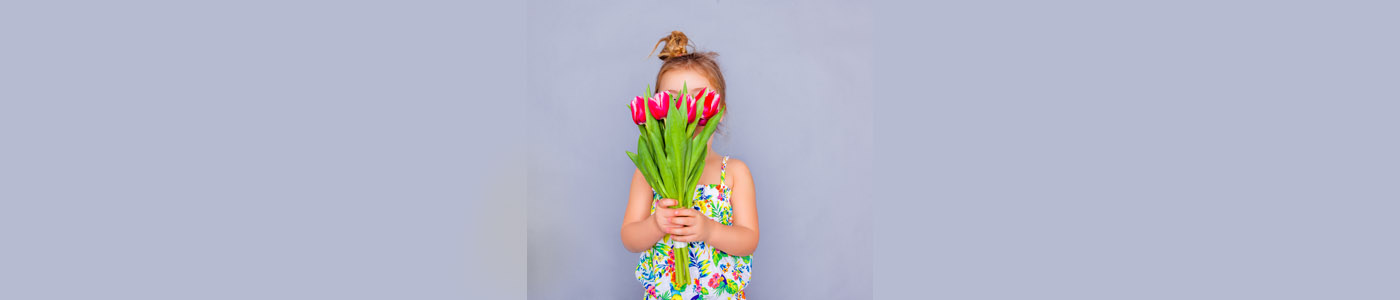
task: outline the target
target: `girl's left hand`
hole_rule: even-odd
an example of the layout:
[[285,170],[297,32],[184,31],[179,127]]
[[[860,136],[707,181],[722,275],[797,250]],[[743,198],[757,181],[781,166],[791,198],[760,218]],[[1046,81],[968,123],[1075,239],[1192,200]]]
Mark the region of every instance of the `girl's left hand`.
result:
[[714,221],[703,215],[698,211],[694,209],[678,209],[674,211],[676,216],[670,220],[674,223],[682,226],[669,228],[667,233],[672,234],[672,241],[689,242],[702,242],[707,241],[713,227]]

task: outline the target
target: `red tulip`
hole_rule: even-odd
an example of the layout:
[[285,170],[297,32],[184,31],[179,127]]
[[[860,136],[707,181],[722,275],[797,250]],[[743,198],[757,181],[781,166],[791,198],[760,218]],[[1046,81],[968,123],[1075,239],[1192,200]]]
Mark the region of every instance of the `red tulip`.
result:
[[682,101],[677,101],[682,103],[687,112],[687,123],[696,121],[697,116],[696,112],[699,108],[696,104],[696,98],[690,95],[684,95]]
[[641,96],[636,96],[634,100],[628,105],[631,111],[631,115],[634,122],[639,125],[645,124],[646,119],[645,115],[645,111],[646,99]]
[[671,101],[672,95],[666,92],[658,92],[648,99],[648,105],[653,117],[657,119],[662,119],[666,117]]
[[702,89],[697,96],[701,102],[703,108],[702,115],[700,119],[700,125],[704,125],[708,122],[705,122],[719,112],[719,105],[721,97],[718,93],[710,89]]

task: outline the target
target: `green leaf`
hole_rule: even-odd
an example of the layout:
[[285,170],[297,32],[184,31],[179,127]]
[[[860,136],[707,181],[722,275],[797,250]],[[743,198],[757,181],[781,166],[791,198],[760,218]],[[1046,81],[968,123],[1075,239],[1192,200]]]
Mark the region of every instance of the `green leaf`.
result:
[[[668,188],[672,193],[667,197],[679,200],[678,202],[683,201],[682,195],[683,175],[684,169],[682,164],[684,157],[683,152],[681,152],[682,145],[677,138],[677,134],[681,126],[677,126],[680,119],[678,114],[671,112],[666,116],[664,130],[666,131],[665,135],[667,155],[667,159],[666,164],[671,171],[666,173]],[[675,111],[674,107],[669,110]],[[682,202],[677,205],[681,206]]]
[[653,161],[652,161],[646,146],[646,140],[644,136],[639,136],[637,161],[636,165],[650,186],[655,187],[659,182],[658,172]]
[[644,158],[638,154],[633,153],[631,152],[627,152],[628,156],[633,160],[634,164],[642,175],[648,182],[650,185],[649,175],[647,169],[646,171],[645,163],[643,160]]
[[[653,177],[656,182],[649,182],[653,189],[663,195],[670,193],[669,188],[665,185],[669,179],[664,175],[669,173],[669,169],[664,164],[660,163],[668,159],[664,150],[663,152],[664,142],[661,136],[660,129],[663,125],[653,118],[650,107],[648,98],[648,105],[644,105],[645,120],[647,120],[643,126],[643,138],[646,139],[646,145],[651,148],[649,153],[645,153],[647,157],[646,161],[653,165],[656,172]],[[646,89],[650,92],[650,86]]]

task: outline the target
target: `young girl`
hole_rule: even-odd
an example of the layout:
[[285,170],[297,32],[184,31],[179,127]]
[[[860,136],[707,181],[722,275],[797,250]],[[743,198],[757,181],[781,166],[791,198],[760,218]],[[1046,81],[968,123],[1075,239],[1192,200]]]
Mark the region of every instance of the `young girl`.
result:
[[[629,251],[641,253],[635,274],[645,289],[644,299],[745,299],[744,289],[750,277],[751,256],[758,243],[759,231],[753,182],[748,168],[742,161],[717,154],[710,148],[697,190],[698,195],[690,209],[669,209],[677,203],[675,199],[662,199],[652,190],[639,171],[634,172],[627,206],[621,231],[622,242]],[[725,82],[712,52],[690,53],[687,49],[688,40],[682,32],[675,31],[657,43],[666,43],[659,56],[664,62],[657,75],[657,90],[679,94],[684,84],[693,95],[705,89],[713,90],[720,94],[720,107],[725,105]],[[692,281],[684,286],[675,286],[670,282],[676,267],[671,259],[672,240],[689,243],[691,258],[689,267]]]

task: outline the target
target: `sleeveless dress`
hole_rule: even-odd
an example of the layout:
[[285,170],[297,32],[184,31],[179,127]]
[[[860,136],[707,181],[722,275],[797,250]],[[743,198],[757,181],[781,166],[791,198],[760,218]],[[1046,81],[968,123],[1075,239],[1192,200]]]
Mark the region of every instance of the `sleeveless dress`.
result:
[[[746,299],[743,291],[750,277],[750,267],[752,256],[732,256],[703,242],[689,242],[690,258],[690,271],[692,282],[682,287],[674,287],[670,280],[675,271],[674,262],[671,258],[672,248],[669,234],[651,248],[641,254],[635,272],[637,280],[641,282],[645,290],[644,299],[680,300],[705,299]],[[723,159],[720,174],[720,184],[697,185],[698,194],[692,207],[713,220],[725,225],[732,225],[732,207],[730,201],[731,187],[724,185],[728,155]],[[653,191],[653,200],[659,200],[660,196]],[[653,203],[652,214],[657,209]]]

